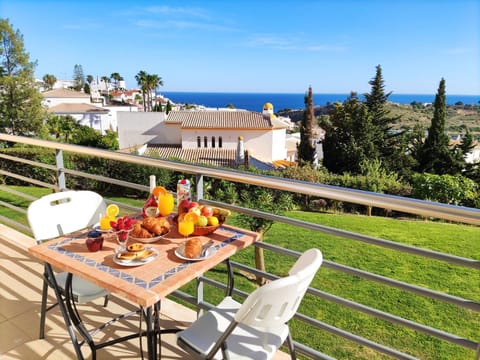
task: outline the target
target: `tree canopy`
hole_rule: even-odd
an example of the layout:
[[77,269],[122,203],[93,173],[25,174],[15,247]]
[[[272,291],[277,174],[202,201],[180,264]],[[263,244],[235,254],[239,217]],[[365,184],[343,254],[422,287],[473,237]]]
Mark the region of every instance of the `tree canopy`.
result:
[[35,85],[34,70],[36,63],[30,61],[29,55],[24,48],[23,36],[18,30],[14,31],[8,20],[4,19],[0,19],[0,131],[14,135],[30,136],[40,130],[44,113],[41,105],[42,97]]

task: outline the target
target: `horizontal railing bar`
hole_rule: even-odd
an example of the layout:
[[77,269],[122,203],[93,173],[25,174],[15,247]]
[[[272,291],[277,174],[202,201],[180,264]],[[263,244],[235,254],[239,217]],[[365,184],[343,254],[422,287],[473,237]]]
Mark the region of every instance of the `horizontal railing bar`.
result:
[[21,213],[26,214],[27,212],[26,210],[22,208],[0,200],[0,205],[1,205],[8,208]]
[[73,170],[65,168],[60,169],[67,174],[75,176],[84,177],[90,179],[99,181],[120,186],[142,191],[149,193],[150,191],[149,186],[146,186],[138,184],[125,181],[102,176],[88,173],[81,171]]
[[58,190],[58,186],[47,183],[34,179],[22,176],[17,174],[2,170],[0,170],[0,174],[14,178],[15,178],[22,181],[40,186],[56,190]]
[[0,215],[0,220],[5,223],[8,224],[14,228],[22,230],[23,232],[31,234],[31,230],[29,227],[22,224],[18,222],[6,217],[2,215]]
[[418,294],[430,298],[446,302],[468,309],[478,312],[480,312],[480,303],[471,300],[458,297],[428,289],[393,279],[354,268],[326,260],[323,263],[325,267],[353,275],[357,276],[403,290]]
[[274,189],[332,199],[369,206],[382,208],[425,216],[473,224],[480,225],[480,209],[469,208],[396,196],[370,192],[296,180],[256,174],[235,170],[218,168],[175,161],[122,153],[108,150],[93,149],[88,147],[67,144],[5,134],[0,134],[0,140],[10,141],[68,151],[115,160],[167,169],[186,173],[197,174],[209,177],[259,186],[264,186]]
[[[420,248],[391,241],[351,232],[322,225],[268,213],[261,211],[242,207],[234,205],[223,206],[233,211],[278,222],[280,222],[299,227],[349,239],[356,240],[378,246],[438,260],[471,268],[480,269],[480,260],[471,259]],[[214,205],[221,207],[223,203],[204,200],[202,203]]]
[[16,162],[24,163],[30,165],[48,169],[51,170],[56,171],[57,169],[55,165],[45,164],[45,163],[29,160],[24,158],[16,157],[0,153],[0,158],[2,158]]
[[32,201],[37,200],[38,198],[34,196],[18,191],[7,186],[1,185],[0,186],[0,190],[5,192],[10,193],[16,196],[21,197],[27,200]]

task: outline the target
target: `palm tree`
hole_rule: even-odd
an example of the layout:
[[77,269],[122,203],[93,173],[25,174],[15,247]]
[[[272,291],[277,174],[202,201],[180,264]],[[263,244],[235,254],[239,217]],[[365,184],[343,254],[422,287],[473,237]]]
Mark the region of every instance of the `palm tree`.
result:
[[[159,86],[163,86],[163,82],[161,78],[156,74],[152,74],[148,76],[148,83],[150,88],[149,91],[150,97],[153,89],[154,90],[155,96],[155,106],[156,104],[156,100],[157,90]],[[149,103],[150,109],[152,105],[152,101],[150,101]]]
[[115,88],[116,89],[118,89],[119,81],[123,79],[119,73],[117,72],[115,72],[110,75],[110,79],[114,80]]
[[141,70],[135,77],[136,80],[142,92],[143,103],[143,107],[144,111],[147,111],[146,97],[147,85],[147,81],[148,75],[145,71]]
[[45,74],[43,77],[43,81],[45,84],[47,89],[50,90],[52,89],[57,80],[55,76],[51,74]]
[[93,83],[94,77],[91,75],[87,75],[86,78],[87,83],[90,85],[91,85],[92,81]]

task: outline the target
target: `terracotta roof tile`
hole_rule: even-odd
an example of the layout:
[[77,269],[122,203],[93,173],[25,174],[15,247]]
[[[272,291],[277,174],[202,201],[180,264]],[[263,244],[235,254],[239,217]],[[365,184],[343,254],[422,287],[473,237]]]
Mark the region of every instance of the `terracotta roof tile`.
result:
[[58,113],[64,114],[68,114],[91,113],[108,113],[110,110],[103,108],[84,103],[62,103],[55,106],[48,108],[48,112],[53,113],[60,114]]
[[43,92],[42,94],[44,98],[90,98],[90,95],[85,93],[69,89],[61,88],[57,89],[55,89]]
[[182,149],[181,146],[175,145],[159,145],[149,144],[145,153],[144,154],[145,156],[156,157],[167,159],[180,159],[185,162],[232,168],[237,166],[235,164],[236,156],[236,149],[207,148],[189,149]]
[[247,111],[173,111],[170,112],[166,121],[168,123],[180,123],[183,129],[193,128],[212,129],[226,129],[231,128],[254,129],[272,129],[273,127],[271,120],[260,113]]

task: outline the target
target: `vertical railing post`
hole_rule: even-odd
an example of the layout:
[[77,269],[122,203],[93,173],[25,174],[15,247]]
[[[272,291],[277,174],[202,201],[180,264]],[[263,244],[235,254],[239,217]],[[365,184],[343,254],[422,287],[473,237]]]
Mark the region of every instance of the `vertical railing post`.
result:
[[57,184],[60,192],[61,191],[66,190],[66,185],[64,167],[63,154],[62,150],[58,149],[56,151],[56,156],[57,176]]
[[203,174],[197,174],[196,177],[196,199],[197,201],[201,199],[203,199],[204,180],[204,178]]

